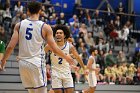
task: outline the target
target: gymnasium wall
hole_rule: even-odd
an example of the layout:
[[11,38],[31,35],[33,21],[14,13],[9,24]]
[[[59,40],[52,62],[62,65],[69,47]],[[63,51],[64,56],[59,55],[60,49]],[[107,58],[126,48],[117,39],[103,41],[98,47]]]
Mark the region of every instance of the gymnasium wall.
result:
[[[89,1],[85,0],[81,0],[82,4],[82,7],[86,8],[95,9],[99,6],[102,1],[105,1],[103,0],[87,0]],[[125,8],[126,9],[127,9],[128,5],[128,1],[126,0],[108,0],[110,4],[113,8],[115,10],[118,6],[120,1],[121,2],[122,2]],[[107,3],[105,2],[102,6],[101,8],[102,10],[105,9]],[[128,10],[126,10],[126,11],[127,11]]]
[[[134,0],[134,10],[137,15],[140,15],[140,0]],[[136,17],[136,28],[139,29],[140,29],[140,17]]]

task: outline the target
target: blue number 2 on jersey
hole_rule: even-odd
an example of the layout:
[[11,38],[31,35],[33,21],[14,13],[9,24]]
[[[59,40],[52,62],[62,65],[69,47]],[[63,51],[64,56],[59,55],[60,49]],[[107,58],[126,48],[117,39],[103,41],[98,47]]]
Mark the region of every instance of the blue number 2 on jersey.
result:
[[62,64],[63,59],[59,57],[58,60],[59,60],[58,64]]
[[27,40],[31,40],[32,39],[32,35],[31,31],[33,31],[33,28],[27,28],[26,31],[26,36],[25,37]]

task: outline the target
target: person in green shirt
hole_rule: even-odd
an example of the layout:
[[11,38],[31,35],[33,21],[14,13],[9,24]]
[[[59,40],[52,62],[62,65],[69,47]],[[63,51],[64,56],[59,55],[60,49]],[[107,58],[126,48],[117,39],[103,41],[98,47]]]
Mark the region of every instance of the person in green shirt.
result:
[[2,59],[5,51],[5,43],[4,42],[0,40],[0,61]]
[[[5,43],[4,42],[0,40],[0,61],[1,61],[4,55],[5,49]],[[0,71],[1,69],[1,63],[0,65]]]

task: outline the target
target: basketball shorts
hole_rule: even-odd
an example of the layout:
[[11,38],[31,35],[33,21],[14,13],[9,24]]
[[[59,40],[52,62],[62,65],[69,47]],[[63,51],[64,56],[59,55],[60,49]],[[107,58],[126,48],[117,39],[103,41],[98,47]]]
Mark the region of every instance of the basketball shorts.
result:
[[19,62],[19,69],[21,80],[23,84],[23,86],[27,89],[37,89],[38,88],[47,86],[46,70],[46,69],[45,65],[38,66],[30,62],[25,61],[21,60]]
[[94,72],[90,72],[88,76],[88,82],[90,87],[96,87],[97,83],[97,78],[95,73]]
[[74,86],[72,77],[71,72],[67,73],[68,72],[64,73],[59,72],[55,71],[52,71],[52,87],[53,89],[57,89],[61,88],[59,89],[64,88],[73,88]]

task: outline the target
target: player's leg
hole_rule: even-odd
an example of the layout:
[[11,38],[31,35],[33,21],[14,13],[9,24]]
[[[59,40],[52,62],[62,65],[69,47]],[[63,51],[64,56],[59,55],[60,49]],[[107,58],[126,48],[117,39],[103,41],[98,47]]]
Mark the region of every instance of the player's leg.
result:
[[54,93],[63,93],[62,89],[53,89]]
[[97,87],[90,87],[89,90],[90,88],[89,93],[94,93],[96,88]]
[[47,93],[47,87],[40,87],[42,88],[35,89],[35,93]]
[[56,72],[52,72],[52,83],[51,81],[52,85],[52,88],[54,92],[55,93],[63,93],[62,90],[63,86],[62,85],[62,81],[61,76],[59,72],[55,73]]
[[82,91],[84,93],[94,93],[96,88],[97,80],[95,73],[89,73],[88,77],[86,78],[88,78],[89,88]]
[[74,88],[65,88],[64,91],[64,93],[74,93]]
[[52,89],[50,89],[48,93],[54,93],[54,90]]
[[28,93],[35,93],[35,89],[28,89]]
[[64,93],[74,93],[74,86],[72,76],[73,75],[69,74],[66,76],[65,77],[63,80]]
[[[33,93],[31,92],[34,90],[28,88],[34,88],[36,92],[37,89],[36,88],[43,86],[45,87],[47,85],[46,74],[45,75],[46,71],[45,65],[41,67],[39,67],[36,65],[26,61],[21,61],[20,60],[19,65],[20,76],[23,84],[26,89],[29,89],[29,92]],[[40,91],[43,91],[46,89],[44,87],[43,90]],[[45,92],[38,92],[41,93],[47,93]]]

